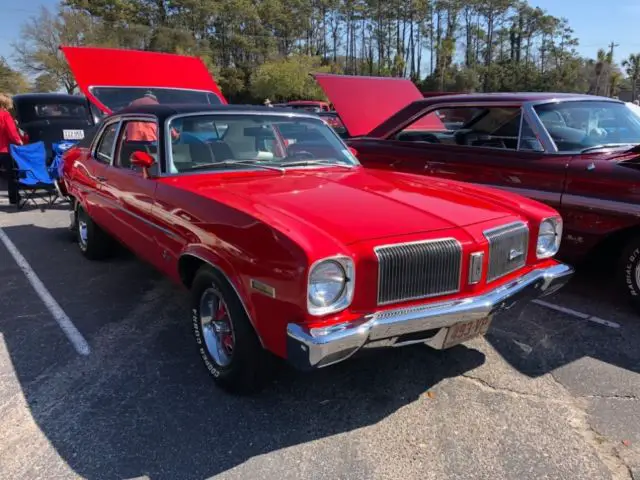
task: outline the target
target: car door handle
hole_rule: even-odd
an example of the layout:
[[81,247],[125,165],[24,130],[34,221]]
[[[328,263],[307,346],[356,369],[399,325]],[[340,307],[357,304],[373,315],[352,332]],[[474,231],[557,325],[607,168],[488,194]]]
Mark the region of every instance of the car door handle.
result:
[[96,180],[100,182],[104,182],[108,179],[106,177],[98,176],[97,175]]

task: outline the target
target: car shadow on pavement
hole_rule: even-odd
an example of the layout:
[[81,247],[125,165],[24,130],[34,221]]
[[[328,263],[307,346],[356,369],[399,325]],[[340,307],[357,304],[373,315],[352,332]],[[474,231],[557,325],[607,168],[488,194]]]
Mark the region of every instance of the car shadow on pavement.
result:
[[600,264],[586,264],[580,266],[571,282],[556,294],[543,300],[617,323],[617,326],[607,326],[533,304],[528,305],[518,319],[497,319],[487,336],[488,341],[505,359],[508,363],[521,372],[533,377],[543,375],[587,357],[636,373],[640,373],[640,319],[638,314],[619,291],[615,282],[610,281],[611,271]]
[[[372,425],[413,402],[443,380],[463,374],[484,364],[485,354],[462,345],[441,353],[420,345],[370,354],[305,375],[284,366],[263,393],[249,397],[234,397],[217,389],[199,358],[188,319],[187,294],[138,261],[123,253],[108,262],[87,262],[69,240],[66,229],[25,226],[2,227],[79,330],[85,335],[92,352],[84,357],[75,352],[16,267],[13,287],[4,287],[2,308],[11,317],[18,313],[32,321],[3,321],[0,329],[21,390],[34,422],[65,463],[81,477],[95,479],[147,477],[153,480],[202,479],[231,469],[261,455]],[[3,252],[0,265],[9,263],[7,252]]]
[[18,213],[23,212],[36,211],[45,212],[49,210],[69,210],[69,206],[68,202],[59,200],[52,204],[48,204],[47,202],[42,200],[38,200],[36,206],[30,203],[18,209],[15,204],[0,205],[0,212],[7,213]]

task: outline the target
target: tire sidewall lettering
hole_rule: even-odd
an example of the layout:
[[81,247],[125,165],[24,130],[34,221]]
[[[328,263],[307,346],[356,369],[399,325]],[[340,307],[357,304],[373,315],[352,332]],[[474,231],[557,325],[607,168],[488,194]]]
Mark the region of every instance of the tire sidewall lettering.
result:
[[201,329],[199,317],[199,312],[197,308],[192,308],[192,324],[194,333],[200,356],[209,372],[216,378],[221,377],[222,372],[219,368],[210,358],[203,341],[203,333]]
[[627,259],[627,261],[624,270],[625,282],[629,292],[634,298],[640,295],[640,285],[637,284],[635,276],[635,272],[639,262],[640,262],[640,248],[635,248],[632,252]]

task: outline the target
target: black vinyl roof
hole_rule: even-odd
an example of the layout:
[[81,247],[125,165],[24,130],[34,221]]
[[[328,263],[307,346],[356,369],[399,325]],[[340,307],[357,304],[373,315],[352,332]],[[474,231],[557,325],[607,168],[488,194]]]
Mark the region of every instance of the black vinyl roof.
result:
[[132,114],[143,114],[156,116],[161,120],[173,115],[184,113],[231,112],[251,112],[262,113],[266,115],[273,113],[288,113],[292,115],[296,115],[309,116],[299,112],[295,112],[290,109],[252,105],[220,105],[198,104],[152,104],[148,105],[130,106],[116,111],[113,115]]
[[12,97],[14,103],[44,103],[48,104],[53,103],[66,103],[87,104],[87,98],[81,95],[75,95],[60,93],[29,93],[27,94],[17,94]]

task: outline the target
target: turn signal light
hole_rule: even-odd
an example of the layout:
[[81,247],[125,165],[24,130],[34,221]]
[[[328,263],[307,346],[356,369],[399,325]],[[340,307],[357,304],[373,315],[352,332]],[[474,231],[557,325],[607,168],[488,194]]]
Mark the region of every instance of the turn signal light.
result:
[[484,252],[476,252],[470,255],[469,274],[468,283],[471,285],[476,284],[479,282],[482,276]]

